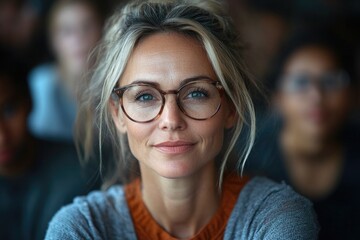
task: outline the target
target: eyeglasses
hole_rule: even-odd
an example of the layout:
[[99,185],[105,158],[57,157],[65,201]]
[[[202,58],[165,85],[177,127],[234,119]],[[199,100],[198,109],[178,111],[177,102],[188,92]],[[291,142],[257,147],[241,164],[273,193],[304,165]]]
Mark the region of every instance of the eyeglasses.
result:
[[113,93],[119,98],[121,107],[126,116],[132,121],[140,123],[146,123],[154,120],[160,116],[164,108],[165,102],[165,95],[170,94],[175,94],[178,107],[185,115],[192,119],[199,120],[205,120],[214,116],[219,110],[221,106],[221,101],[223,93],[223,87],[219,81],[205,80],[198,80],[187,83],[176,90],[163,91],[151,84],[147,83],[140,83],[132,84],[122,87],[113,89]]
[[348,74],[344,71],[340,71],[330,72],[323,74],[320,76],[313,76],[309,74],[304,73],[296,74],[290,74],[286,75],[282,78],[281,85],[281,89],[287,92],[292,93],[304,93],[308,91],[311,86],[315,86],[322,91],[328,93],[335,92],[340,90],[347,86],[350,82]]

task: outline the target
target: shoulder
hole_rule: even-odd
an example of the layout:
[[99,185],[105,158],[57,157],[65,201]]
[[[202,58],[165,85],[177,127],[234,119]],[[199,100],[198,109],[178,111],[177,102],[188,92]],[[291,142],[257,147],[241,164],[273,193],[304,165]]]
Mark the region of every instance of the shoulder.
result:
[[74,202],[71,204],[62,208],[54,217],[51,221],[47,232],[46,239],[110,239],[115,237],[113,236],[122,237],[124,240],[130,238],[134,232],[130,214],[128,210],[122,186],[114,186],[106,191],[94,191],[84,197],[75,198]]
[[246,234],[246,238],[259,239],[316,239],[318,232],[318,226],[315,213],[312,207],[312,203],[302,196],[293,191],[290,187],[283,183],[279,184],[265,178],[256,177],[251,180],[243,189],[240,194],[236,205],[229,221],[229,226],[232,230],[235,238],[238,239],[237,234]]

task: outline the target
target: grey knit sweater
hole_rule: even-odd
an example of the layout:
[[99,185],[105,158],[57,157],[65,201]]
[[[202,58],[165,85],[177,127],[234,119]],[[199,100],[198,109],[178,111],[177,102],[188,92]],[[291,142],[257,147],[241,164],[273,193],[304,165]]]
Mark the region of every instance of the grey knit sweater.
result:
[[[224,239],[242,239],[246,240],[255,239],[282,239],[286,240],[297,239],[317,239],[318,229],[317,221],[310,202],[306,199],[294,192],[291,188],[284,184],[277,184],[265,178],[256,177],[249,181],[242,190],[228,222],[225,232]],[[62,208],[51,221],[45,239],[136,239],[136,235],[128,207],[126,201],[123,187],[118,185],[112,187],[105,192],[98,191],[90,193],[87,197],[77,197],[72,204]]]

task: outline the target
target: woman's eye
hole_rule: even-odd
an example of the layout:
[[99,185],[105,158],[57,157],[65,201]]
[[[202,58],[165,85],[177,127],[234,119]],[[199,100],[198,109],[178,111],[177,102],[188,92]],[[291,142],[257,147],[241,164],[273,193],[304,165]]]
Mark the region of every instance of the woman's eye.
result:
[[142,94],[136,97],[137,102],[138,101],[150,101],[154,100],[154,96],[150,94]]
[[309,79],[305,76],[297,76],[293,78],[290,85],[291,86],[290,88],[294,91],[301,91],[307,88],[309,84]]
[[204,98],[208,97],[208,95],[206,91],[201,89],[193,89],[195,90],[188,91],[187,96],[186,94],[186,98],[190,98],[195,99]]
[[192,98],[201,98],[206,96],[203,92],[197,91],[193,91],[195,92],[191,92],[188,96]]

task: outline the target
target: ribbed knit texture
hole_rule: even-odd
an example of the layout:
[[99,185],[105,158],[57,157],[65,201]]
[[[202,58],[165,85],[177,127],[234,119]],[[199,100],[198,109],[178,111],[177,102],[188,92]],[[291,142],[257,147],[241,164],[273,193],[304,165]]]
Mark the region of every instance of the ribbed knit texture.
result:
[[[197,234],[188,240],[206,240],[210,239],[219,240],[223,239],[228,220],[235,205],[240,192],[243,187],[247,182],[248,178],[241,178],[236,175],[229,175],[224,180],[220,205],[218,209],[207,225],[202,228]],[[158,239],[177,240],[173,237],[162,228],[153,218],[142,200],[141,193],[141,187],[140,178],[125,187],[125,195],[135,227],[136,234],[139,239]]]
[[[278,184],[265,178],[254,178],[248,182],[240,193],[225,230],[224,239],[228,240],[239,239],[247,240],[254,239],[274,239],[278,240],[305,239],[317,239],[318,229],[317,221],[311,204],[308,200],[294,192],[291,188],[284,184]],[[137,239],[134,227],[126,200],[123,186],[114,186],[105,192],[98,191],[90,193],[88,196],[76,198],[72,204],[62,208],[55,216],[51,222],[45,239]]]

